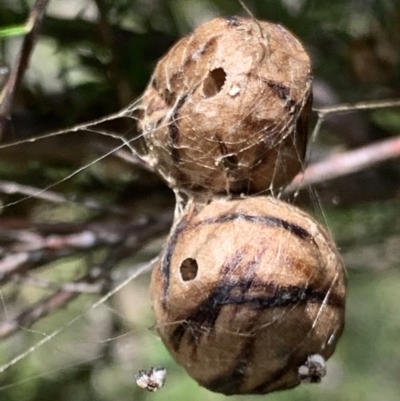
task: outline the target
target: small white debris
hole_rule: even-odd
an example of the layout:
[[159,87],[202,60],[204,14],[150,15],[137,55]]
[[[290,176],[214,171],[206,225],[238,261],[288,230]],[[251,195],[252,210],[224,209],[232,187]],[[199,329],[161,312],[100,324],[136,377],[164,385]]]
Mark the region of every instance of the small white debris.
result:
[[313,354],[315,355],[310,355],[304,365],[300,366],[298,369],[299,377],[302,383],[319,383],[324,376],[326,376],[327,371],[326,366],[326,361],[322,356],[318,354]]
[[166,369],[161,367],[152,367],[148,370],[140,370],[136,376],[136,382],[138,386],[149,391],[153,392],[158,390],[164,386],[166,378]]
[[240,87],[236,85],[232,85],[228,93],[231,97],[233,97],[237,95],[241,90],[241,88]]

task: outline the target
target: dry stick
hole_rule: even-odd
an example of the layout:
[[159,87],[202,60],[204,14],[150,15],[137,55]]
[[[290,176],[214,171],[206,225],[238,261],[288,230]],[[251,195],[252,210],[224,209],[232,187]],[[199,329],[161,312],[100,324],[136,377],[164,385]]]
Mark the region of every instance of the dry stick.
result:
[[31,276],[23,275],[15,275],[12,279],[14,283],[30,286],[38,288],[55,290],[60,291],[75,292],[81,294],[97,294],[101,292],[104,287],[104,283],[73,282],[66,282],[61,284],[59,283]]
[[82,317],[88,312],[96,308],[105,302],[113,295],[119,291],[131,281],[140,275],[146,272],[151,268],[154,260],[146,264],[142,265],[137,268],[134,273],[93,304],[87,310],[80,314],[76,316],[65,324],[44,337],[43,339],[29,348],[24,352],[20,354],[4,365],[0,366],[0,374],[27,357],[37,349],[45,344],[51,340],[66,329],[77,321]]
[[0,259],[0,285],[4,281],[8,281],[7,278],[8,274],[17,270],[22,269],[28,264],[33,262],[35,256],[28,252],[21,252],[14,254],[6,255]]
[[[102,245],[111,245],[115,243],[114,239],[106,240],[105,236],[89,230],[89,228],[82,228],[81,232],[64,235],[54,235],[44,236],[26,229],[16,230],[6,228],[0,228],[0,245],[2,245],[4,255],[0,260],[0,285],[7,283],[16,274],[23,274],[28,271],[31,271],[53,261],[63,257],[76,256],[79,251],[86,251],[91,250]],[[107,234],[112,237],[110,230]],[[5,242],[4,246],[1,242]]]
[[320,162],[308,166],[303,173],[297,175],[289,186],[285,189],[284,193],[290,193],[308,186],[324,182],[363,170],[379,163],[392,159],[400,157],[400,136],[393,138],[387,139],[380,142],[371,144],[358,149],[345,152],[332,156]]
[[21,194],[32,198],[36,198],[56,203],[62,203],[69,202],[81,205],[90,209],[101,211],[107,211],[112,213],[125,215],[129,214],[129,211],[125,209],[111,205],[105,205],[94,199],[89,198],[77,199],[76,196],[69,197],[53,191],[48,190],[43,192],[41,188],[37,188],[30,186],[24,185],[9,181],[0,180],[0,192],[7,194]]
[[20,252],[7,255],[0,260],[0,285],[8,283],[15,274],[22,274],[25,272],[40,268],[47,264],[56,260],[70,256],[77,256],[77,250],[69,248],[70,249],[61,249],[57,251],[41,250],[29,252]]
[[[119,111],[101,118],[58,130],[49,132],[30,138],[25,138],[2,144],[0,144],[0,149],[19,145],[25,143],[31,143],[40,140],[83,130],[118,139],[124,142],[124,143],[130,149],[130,142],[138,138],[134,138],[127,140],[120,136],[109,132],[110,131],[96,130],[91,129],[91,127],[120,118],[127,117],[136,121],[136,118],[133,114],[137,108],[139,101],[135,101],[123,109]],[[115,152],[122,148],[122,146],[116,149]]]
[[[124,141],[122,144],[99,157],[95,159],[81,167],[75,170],[63,178],[39,190],[35,194],[35,198],[42,194],[46,192],[50,189],[70,179],[91,166],[106,158],[122,148],[127,145]],[[33,195],[28,195],[20,199],[6,204],[0,207],[0,209],[13,206],[33,197]],[[8,145],[4,145],[5,148]],[[51,134],[48,135],[51,136]],[[29,140],[32,141],[34,140]]]
[[[0,229],[0,240],[12,243],[4,247],[5,255],[0,261],[0,285],[8,282],[16,275],[20,276],[26,273],[40,268],[44,265],[60,258],[75,255],[80,251],[88,252],[102,246],[116,246],[123,243],[122,248],[117,248],[112,259],[109,254],[107,269],[111,268],[120,260],[131,255],[146,241],[153,236],[157,236],[165,234],[172,223],[172,212],[167,210],[166,212],[158,215],[157,220],[145,218],[132,223],[120,223],[112,221],[105,221],[86,224],[62,224],[39,225],[31,226],[38,232],[32,232],[26,229],[20,230]],[[69,232],[63,235],[54,235],[59,225],[59,231],[69,231],[74,230],[78,232]],[[41,235],[40,230],[53,231],[51,235]],[[103,272],[106,266],[103,265]]]
[[[104,282],[95,283],[81,282],[64,282],[62,283],[46,280],[32,276],[24,275],[16,275],[11,279],[15,283],[45,289],[62,290],[84,294],[100,294],[104,289]],[[135,266],[129,268],[110,272],[109,278],[112,283],[121,281],[131,276],[137,269]]]
[[0,325],[0,338],[5,338],[22,329],[27,328],[40,319],[59,309],[77,297],[79,293],[62,290],[60,290],[37,303],[16,316],[2,321]]
[[[49,296],[41,300],[16,316],[2,321],[0,325],[0,338],[6,338],[20,330],[29,328],[33,324],[42,318],[58,310],[79,296],[80,292],[72,291],[62,288]],[[103,289],[105,282],[105,276],[98,273],[103,269],[103,266],[95,266],[83,277],[73,282],[76,285],[93,284],[98,282],[103,283]],[[108,267],[108,255],[103,263]]]
[[119,106],[123,107],[130,102],[132,98],[132,94],[130,90],[130,86],[128,81],[124,75],[124,71],[120,68],[122,64],[118,46],[115,40],[113,29],[110,24],[108,18],[108,8],[103,0],[94,0],[97,7],[99,16],[98,21],[98,25],[100,36],[105,47],[109,50],[111,55],[110,68],[110,78],[113,84],[116,86]]
[[[76,291],[71,291],[71,289],[62,288],[28,308],[18,315],[6,320],[2,321],[0,325],[0,338],[6,338],[20,330],[26,329],[44,317],[56,311],[78,297],[80,293]],[[106,276],[98,273],[103,269],[103,266],[95,266],[82,278],[73,282],[77,287],[81,285],[98,283],[99,282],[103,284],[102,288],[106,288],[104,286],[109,284]],[[108,256],[104,262],[108,266]]]
[[[73,282],[77,288],[80,285],[97,283],[98,282],[104,283],[103,287],[111,282],[110,271],[117,263],[126,258],[133,255],[149,242],[160,236],[165,234],[172,223],[170,214],[160,215],[157,220],[131,234],[127,233],[123,236],[123,241],[119,246],[112,248],[103,261],[99,266],[92,267],[89,272],[79,279]],[[41,300],[18,315],[0,323],[0,338],[4,338],[10,336],[22,328],[28,328],[33,324],[42,318],[59,309],[80,295],[79,292],[69,290],[62,288],[46,298]]]
[[[106,158],[109,156],[114,154],[126,146],[135,154],[134,148],[129,144],[137,138],[132,138],[127,141],[122,137],[118,137],[122,142],[122,144],[114,148],[74,171],[63,178],[43,188],[32,194],[26,196],[20,199],[6,204],[2,206],[0,204],[0,209],[13,206],[33,197],[38,197],[48,191],[52,188],[66,181],[75,176],[84,170]],[[34,142],[41,139],[48,138],[70,132],[75,132],[81,130],[86,130],[90,132],[92,131],[102,135],[110,136],[114,138],[118,136],[101,131],[94,131],[89,129],[90,125],[99,124],[114,118],[125,116],[134,109],[136,103],[133,103],[117,113],[92,122],[77,125],[71,128],[52,132],[26,140],[25,139],[10,143],[4,144],[0,144],[0,149],[16,145],[27,142]]]
[[317,112],[320,117],[324,117],[330,115],[337,114],[341,114],[358,111],[365,110],[374,110],[383,108],[400,107],[400,99],[382,99],[384,100],[368,101],[363,101],[355,103],[348,103],[340,104],[333,106],[329,106],[318,108],[313,108],[313,111]]
[[352,112],[370,110],[375,110],[385,108],[400,107],[400,99],[382,99],[384,100],[370,101],[363,101],[355,103],[348,103],[340,104],[333,106],[329,106],[318,108],[313,108],[313,111],[318,114],[318,119],[313,129],[310,140],[311,142],[315,142],[317,136],[320,130],[323,123],[328,116],[338,114],[346,114]]
[[15,93],[29,64],[30,57],[34,47],[49,0],[36,0],[28,18],[26,25],[30,27],[30,31],[25,35],[20,53],[19,54],[16,62],[12,68],[6,83],[0,96],[0,139],[4,130],[6,122],[9,117],[11,110]]

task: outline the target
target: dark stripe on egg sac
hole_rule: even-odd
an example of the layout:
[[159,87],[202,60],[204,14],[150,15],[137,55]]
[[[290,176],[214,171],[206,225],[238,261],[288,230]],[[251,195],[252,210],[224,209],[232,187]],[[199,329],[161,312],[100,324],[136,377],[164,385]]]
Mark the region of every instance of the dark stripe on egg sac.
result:
[[[232,394],[239,394],[242,382],[248,373],[248,362],[254,353],[254,336],[249,335],[246,340],[243,338],[242,350],[238,356],[236,365],[224,374],[220,375],[217,379],[203,385],[213,391],[219,392],[227,395]],[[248,262],[244,268],[245,274],[238,293],[243,297],[250,289],[254,281],[254,277],[260,260],[265,252],[266,248],[259,250],[253,259]],[[234,256],[225,262],[221,271],[220,278],[221,282],[226,282],[229,278],[232,270],[243,258],[246,253],[245,248],[236,252]],[[251,333],[259,320],[260,314],[253,315],[247,319],[242,328],[245,333]]]
[[[175,69],[169,78],[169,86],[172,88],[178,88],[182,85],[182,81],[190,82],[188,75],[189,70],[194,66],[196,69],[196,64],[200,58],[203,58],[210,54],[214,53],[221,35],[213,36],[206,42],[198,43],[197,47],[196,46],[197,43],[191,43],[191,40],[197,36],[192,34],[187,38],[186,45],[190,51],[180,67]],[[199,83],[195,85],[193,84],[186,84],[187,87],[191,87],[191,93],[199,86]],[[191,74],[195,76],[198,74]]]
[[[213,218],[206,219],[195,224],[191,229],[204,225],[218,224],[238,220],[243,220],[249,222],[266,225],[265,226],[282,228],[290,232],[290,233],[303,240],[307,240],[313,242],[316,246],[314,239],[308,231],[297,225],[289,222],[285,220],[268,216],[260,216],[250,215],[239,212],[226,214]],[[163,305],[165,308],[168,297],[169,289],[170,264],[173,252],[174,252],[176,244],[180,235],[187,226],[189,222],[187,220],[183,219],[177,226],[170,237],[167,243],[161,265],[162,273],[164,278],[163,299]]]
[[221,155],[222,156],[221,161],[225,169],[228,170],[228,173],[233,175],[238,168],[239,160],[237,155],[230,152],[227,146],[220,136],[217,133],[216,138],[218,141],[219,148]]
[[[183,317],[184,322],[177,327],[172,336],[173,339],[176,330],[178,339],[184,334],[184,329],[190,327],[189,331],[192,336],[197,332],[201,334],[204,333],[203,327],[209,328],[208,332],[212,332],[222,307],[226,305],[245,305],[257,310],[267,309],[273,307],[285,307],[296,304],[309,302],[316,303],[321,303],[325,301],[328,304],[334,306],[343,306],[344,302],[333,294],[331,293],[327,299],[327,292],[314,290],[306,286],[280,286],[273,282],[266,282],[255,279],[255,272],[265,250],[261,248],[258,254],[243,267],[243,270],[247,272],[244,278],[237,280],[232,280],[231,272],[238,264],[242,263],[243,258],[246,253],[246,249],[239,249],[225,261],[221,268],[218,283],[222,283],[215,287],[208,297],[195,309]],[[172,341],[176,346],[176,350],[179,346],[180,341]],[[196,344],[196,338],[193,338],[193,344]]]
[[169,138],[170,138],[173,145],[175,145],[179,140],[179,128],[177,125],[177,121],[179,116],[179,112],[181,108],[185,102],[187,97],[187,95],[186,95],[181,98],[180,98],[175,107],[172,113],[169,124],[168,129],[169,127]]
[[[226,282],[216,287],[208,297],[194,310],[182,317],[183,322],[177,325],[171,336],[171,342],[175,351],[178,351],[182,339],[185,333],[187,341],[192,344],[194,353],[201,336],[205,334],[210,335],[213,331],[218,317],[223,306],[228,305],[244,305],[253,309],[262,310],[278,307],[285,307],[308,303],[318,303],[322,304],[324,302],[328,305],[336,307],[344,307],[344,301],[332,293],[327,296],[327,292],[320,291],[304,286],[290,286],[284,287],[272,282],[249,282],[249,280],[239,280],[235,282]],[[260,295],[251,295],[257,293]]]
[[[181,341],[185,336],[185,346],[191,346],[192,360],[196,360],[196,353],[203,336],[212,336],[223,306],[228,305],[245,306],[255,310],[263,310],[276,307],[285,307],[308,303],[322,304],[324,301],[329,305],[343,306],[343,301],[332,295],[303,286],[279,286],[272,282],[262,282],[254,278],[258,265],[257,261],[261,260],[265,249],[260,249],[258,254],[243,267],[246,276],[240,280],[231,280],[232,268],[243,262],[243,258],[246,254],[246,249],[240,249],[224,262],[218,282],[223,283],[215,288],[207,299],[198,307],[184,316],[179,324],[172,333],[170,339],[175,352],[179,352]],[[254,352],[254,345],[255,337],[251,335],[258,326],[260,314],[249,314],[249,319],[243,323],[241,334],[248,338],[242,344],[241,351],[237,358],[237,363],[210,382],[202,382],[201,384],[208,389],[228,395],[240,393],[243,382],[249,373],[246,368]],[[289,362],[275,374],[273,380],[269,380],[248,391],[250,393],[262,393],[264,389],[274,383],[294,366]]]
[[206,383],[202,383],[203,386],[212,391],[220,393],[227,395],[232,395],[239,394],[243,379],[245,378],[247,373],[248,361],[252,356],[254,351],[253,349],[254,341],[254,337],[249,337],[243,345],[242,351],[238,357],[238,362],[233,369],[231,369],[225,374],[220,375],[215,379],[210,382]]
[[[276,307],[286,307],[311,303],[324,304],[341,308],[345,305],[343,300],[331,293],[326,293],[302,286],[296,286],[280,287],[273,283],[265,283],[261,282],[249,284],[248,279],[236,282],[218,286],[206,300],[194,311],[186,315],[172,333],[170,339],[175,352],[179,352],[180,344],[185,335],[185,346],[191,346],[194,360],[198,345],[202,342],[202,336],[212,336],[219,315],[224,305],[245,305],[258,310],[263,310]],[[252,332],[251,327],[257,328],[257,321],[249,322],[241,334],[248,334],[248,340],[244,342],[241,354],[236,365],[208,383],[202,382],[201,384],[208,389],[228,395],[239,393],[243,381],[248,373],[245,369],[252,354],[255,337],[250,335]],[[278,371],[265,382],[248,391],[250,394],[265,393],[269,386],[275,383],[294,366],[289,360],[283,368]],[[245,294],[248,292],[254,292],[255,288],[267,295],[251,296]],[[273,388],[274,391],[285,388]]]
[[292,100],[290,88],[281,83],[276,82],[271,80],[266,80],[267,85],[271,88],[274,93],[283,101],[284,101],[284,107],[289,110],[296,102],[293,98]]
[[254,223],[261,224],[272,227],[277,227],[282,228],[288,231],[292,234],[303,240],[313,240],[312,235],[306,230],[299,226],[295,224],[282,219],[269,216],[263,216],[249,215],[244,213],[238,212],[223,215],[213,218],[206,219],[200,222],[199,225],[203,225],[216,224],[223,223],[236,220],[243,220]]
[[[215,327],[216,322],[223,306],[228,305],[245,305],[253,309],[260,310],[279,307],[286,307],[292,305],[304,304],[309,302],[322,304],[324,302],[328,305],[339,307],[344,307],[344,301],[331,293],[327,296],[328,291],[315,290],[306,286],[280,286],[273,282],[266,282],[255,279],[254,274],[257,268],[256,260],[260,260],[264,250],[260,250],[259,255],[244,266],[243,270],[247,272],[244,278],[237,280],[232,280],[231,272],[234,267],[241,263],[246,252],[243,248],[235,252],[221,267],[221,273],[218,280],[220,284],[216,286],[207,298],[196,308],[187,314],[183,322],[177,325],[171,336],[171,342],[174,350],[178,351],[183,336],[187,333],[187,341],[192,343],[194,353],[201,336],[205,333],[211,334]],[[251,331],[250,328],[244,331]]]
[[[193,313],[189,313],[190,316],[195,316],[194,319],[187,320],[186,317],[182,323],[177,326],[171,336],[171,341],[175,351],[179,348],[181,339],[187,330],[192,332],[194,334],[192,330],[200,331],[202,327],[214,327],[217,318],[220,312],[222,305],[213,305],[213,299],[215,299],[215,289],[210,295]],[[230,272],[236,265],[242,261],[243,257],[243,250],[238,250],[227,260],[224,263],[221,268],[221,272],[218,281],[227,282]],[[223,297],[228,295],[228,293],[222,289],[222,291],[218,296]],[[216,288],[219,290],[220,286]]]
[[186,95],[180,98],[175,107],[172,113],[168,126],[168,132],[170,141],[170,145],[171,155],[175,163],[179,163],[180,159],[179,151],[176,146],[179,141],[180,132],[177,120],[179,116],[179,112],[181,108],[184,104],[188,96]]
[[[294,383],[289,387],[286,382],[284,386],[279,386],[279,387],[275,384],[280,381],[282,377],[288,373],[296,365],[293,359],[294,355],[290,355],[286,363],[282,368],[278,370],[265,381],[259,385],[249,391],[249,393],[254,394],[264,394],[268,392],[274,391],[283,390],[295,387],[298,383]],[[299,381],[300,383],[300,378]]]
[[161,263],[161,267],[163,278],[164,287],[163,294],[162,303],[165,308],[169,293],[170,268],[171,259],[175,248],[176,243],[182,231],[187,227],[188,221],[183,218],[178,224],[174,230],[168,241]]
[[[243,393],[241,391],[242,382],[246,375],[239,376],[234,374],[240,369],[243,369],[243,365],[249,366],[246,360],[239,360],[238,364],[234,368],[219,376],[207,383],[201,383],[204,387],[212,391],[222,393],[226,395],[249,394],[255,395],[258,394],[265,394],[272,391],[284,390],[295,387],[298,383],[293,383],[289,387],[286,382],[283,386],[276,386],[276,384],[289,370],[293,369],[294,363],[289,356],[289,358],[285,365],[268,378],[268,380],[261,384]],[[248,347],[248,344],[244,345]]]
[[[216,35],[218,36],[213,36],[206,42],[199,43],[198,47],[193,49],[193,50],[185,60],[183,64],[182,70],[187,74],[189,69],[198,62],[200,58],[205,58],[209,54],[214,53],[221,35]],[[197,87],[198,85],[194,86]]]

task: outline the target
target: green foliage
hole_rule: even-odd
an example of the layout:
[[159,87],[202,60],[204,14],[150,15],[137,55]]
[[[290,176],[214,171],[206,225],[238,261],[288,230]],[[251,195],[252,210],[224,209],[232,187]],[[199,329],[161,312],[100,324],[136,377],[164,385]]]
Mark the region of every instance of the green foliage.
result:
[[10,38],[16,36],[20,36],[24,35],[30,31],[29,27],[25,25],[11,25],[13,26],[3,27],[5,28],[0,28],[0,41],[1,39]]

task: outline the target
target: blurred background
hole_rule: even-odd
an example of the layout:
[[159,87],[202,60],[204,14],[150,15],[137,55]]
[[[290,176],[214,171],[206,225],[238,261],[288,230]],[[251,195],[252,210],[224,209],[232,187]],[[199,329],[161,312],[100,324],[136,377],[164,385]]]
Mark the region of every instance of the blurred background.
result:
[[[237,0],[52,0],[49,4],[28,70],[14,100],[12,112],[1,138],[1,144],[20,143],[0,149],[0,336],[0,366],[8,363],[57,329],[62,332],[8,369],[0,368],[0,399],[4,400],[55,400],[221,400],[226,397],[202,389],[172,361],[152,327],[154,323],[148,293],[149,273],[142,274],[96,308],[92,306],[115,285],[141,269],[158,253],[172,222],[174,203],[172,191],[125,148],[104,157],[122,143],[117,137],[132,138],[135,134],[135,122],[128,114],[76,131],[31,142],[23,141],[118,112],[140,97],[158,58],[177,40],[203,22],[221,15],[247,15]],[[290,391],[268,395],[268,400],[399,400],[400,394],[400,164],[398,158],[346,176],[319,183],[289,199],[308,210],[327,225],[343,254],[349,277],[346,329],[335,353],[328,363],[328,375],[321,385],[305,385]],[[310,53],[314,68],[314,107],[334,106],[342,103],[400,98],[400,2],[396,0],[338,0],[333,3],[313,0],[248,0],[244,2],[257,18],[280,23],[297,35]],[[310,144],[309,161],[314,162],[400,134],[400,113],[398,108],[374,108],[370,110],[328,115],[314,143]],[[23,36],[11,34],[7,27],[24,25],[34,1],[2,0],[0,7],[0,88],[4,85],[21,48]],[[136,387],[135,373],[153,366],[163,366],[169,371],[165,387],[154,395]],[[230,397],[235,400],[259,399],[254,397]]]

